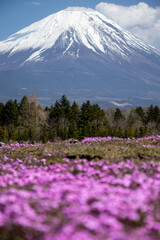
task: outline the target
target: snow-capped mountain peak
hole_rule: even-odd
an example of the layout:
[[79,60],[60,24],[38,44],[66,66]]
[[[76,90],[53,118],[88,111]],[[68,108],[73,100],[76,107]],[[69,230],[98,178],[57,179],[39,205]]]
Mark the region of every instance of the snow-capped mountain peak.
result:
[[28,62],[36,62],[45,60],[44,53],[47,49],[52,49],[52,53],[56,54],[58,46],[62,55],[69,54],[75,57],[79,57],[82,45],[83,46],[97,54],[104,54],[116,59],[117,55],[124,59],[129,59],[130,54],[134,54],[135,49],[147,52],[148,53],[157,51],[152,47],[145,44],[110,20],[95,10],[84,8],[68,8],[57,13],[51,15],[25,28],[10,36],[7,40],[0,42],[0,53],[9,53],[9,57],[19,52],[28,52],[21,62],[21,65]]
[[72,99],[82,100],[87,99],[98,101],[105,106],[107,100],[113,106],[122,106],[138,104],[160,103],[160,51],[151,46],[146,44],[95,10],[83,8],[68,8],[45,18],[40,21],[36,22],[14,34],[4,41],[0,41],[0,99],[5,98],[7,96],[16,98],[25,94],[30,94],[34,89],[40,95],[44,102],[53,103],[53,99],[60,94],[65,94]]

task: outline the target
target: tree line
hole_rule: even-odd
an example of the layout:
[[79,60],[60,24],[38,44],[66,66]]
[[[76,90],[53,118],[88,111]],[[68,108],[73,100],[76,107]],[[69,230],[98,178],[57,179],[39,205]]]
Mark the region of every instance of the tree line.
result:
[[27,141],[34,142],[42,142],[53,141],[58,138],[63,139],[63,140],[72,138],[80,140],[85,137],[98,137],[113,136],[125,138],[140,137],[151,135],[155,135],[160,133],[160,110],[158,106],[151,105],[150,107],[146,108],[139,107],[128,110],[120,110],[119,108],[113,109],[101,109],[98,104],[91,104],[90,101],[85,102],[80,106],[75,101],[71,104],[65,95],[64,95],[52,105],[50,107],[42,108],[35,92],[32,96],[24,96],[19,104],[16,100],[10,100],[5,103],[7,104],[0,103],[0,141],[7,142],[11,140],[21,142]]

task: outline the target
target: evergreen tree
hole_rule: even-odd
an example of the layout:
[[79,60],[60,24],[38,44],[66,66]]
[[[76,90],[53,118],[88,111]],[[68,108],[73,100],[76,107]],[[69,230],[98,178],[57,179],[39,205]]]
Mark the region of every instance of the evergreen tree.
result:
[[115,121],[124,120],[125,118],[120,109],[118,108],[117,108],[114,114],[114,119]]
[[137,138],[140,136],[139,131],[137,128],[135,128],[134,133],[134,137]]
[[12,126],[11,125],[13,126],[17,124],[18,120],[18,105],[16,99],[15,101],[11,100],[9,100],[5,105],[3,108],[2,113],[2,119],[3,125],[10,126],[8,125]]
[[118,137],[118,131],[117,126],[114,126],[114,132],[113,136]]
[[86,101],[88,102],[82,104],[80,111],[80,118],[79,125],[81,129],[81,137],[86,137],[90,135],[90,131],[89,127],[90,128],[89,124],[91,121],[91,116],[90,112],[91,110],[91,106],[90,101]]
[[79,123],[80,113],[79,105],[74,101],[71,107],[71,112],[70,117],[71,123],[72,121],[77,123],[75,124],[78,124]]
[[160,110],[158,106],[155,106],[154,109],[153,118],[156,123],[160,123]]
[[64,115],[63,117],[67,118],[68,119],[69,119],[71,111],[71,108],[70,103],[66,96],[64,94],[59,101],[60,106],[63,111]]
[[69,138],[79,139],[79,131],[76,121],[72,121],[71,125],[70,123],[69,132]]
[[69,134],[69,127],[71,119],[71,107],[69,102],[65,95],[63,95],[59,101],[56,101],[54,106],[55,107],[51,106],[49,117],[49,125],[52,130],[52,132],[56,132],[56,135],[64,139],[68,138]]
[[0,103],[0,125],[4,124],[3,123],[3,116],[2,113],[3,115],[4,104],[2,103]]
[[123,136],[123,132],[121,127],[119,125],[118,130],[118,134],[116,135],[120,138],[124,137]]
[[124,133],[124,138],[128,138],[129,136],[129,129],[127,128],[125,128]]
[[60,118],[64,117],[64,115],[65,115],[63,110],[58,100],[55,102],[54,108],[52,105],[50,111],[49,118],[52,122],[53,119],[55,122],[58,122]]
[[41,133],[40,138],[43,143],[46,143],[50,138],[50,133],[49,128],[45,123],[41,128]]
[[127,118],[127,127],[133,126],[136,120],[136,118],[135,115],[136,117],[135,111],[135,110],[136,109],[132,108]]
[[147,125],[145,125],[144,130],[144,136],[149,136],[150,134],[149,129]]
[[135,112],[143,123],[145,123],[146,118],[143,108],[140,106],[136,108],[135,111]]
[[99,106],[100,105],[96,104],[91,105],[90,101],[86,101],[88,102],[82,104],[80,114],[80,125],[82,137],[91,136],[102,136],[104,135],[107,124],[107,121],[104,112]]
[[153,105],[150,105],[149,109],[148,107],[147,116],[147,122],[150,122],[154,121],[155,116],[154,115],[154,109]]
[[139,130],[139,137],[143,137],[145,132],[145,129],[142,127],[140,127]]
[[51,106],[44,109],[40,106],[37,94],[33,92],[32,96],[24,96],[20,103],[18,105],[17,101],[9,100],[6,104],[0,103],[0,141],[6,141],[11,139],[20,142],[29,140],[32,142],[41,140],[43,142],[52,141],[56,138],[66,139],[71,138],[80,139],[84,137],[104,136],[131,137],[139,137],[160,134],[160,110],[158,106],[151,105],[146,112],[141,106],[126,111],[124,110],[126,118],[118,107],[114,112],[114,109],[108,112],[107,119],[104,112],[97,103],[92,105],[89,100],[80,106],[75,102],[71,105],[65,94]]
[[3,127],[0,126],[0,141],[4,141],[4,131]]

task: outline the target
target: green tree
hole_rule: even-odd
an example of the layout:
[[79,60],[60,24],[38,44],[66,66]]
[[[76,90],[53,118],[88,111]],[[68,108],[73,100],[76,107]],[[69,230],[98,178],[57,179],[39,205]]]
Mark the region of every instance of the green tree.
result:
[[41,128],[41,134],[40,138],[43,143],[46,143],[50,138],[50,133],[49,128],[45,123]]
[[59,101],[56,101],[54,106],[55,107],[51,106],[49,116],[49,125],[52,132],[56,132],[56,135],[64,139],[68,138],[69,134],[69,130],[71,113],[71,107],[69,102],[65,95],[63,95]]
[[3,114],[4,104],[2,103],[0,103],[0,125],[4,124],[3,123]]
[[124,137],[123,136],[123,132],[121,127],[119,125],[118,130],[117,136],[120,138]]
[[117,108],[114,114],[114,119],[115,121],[124,120],[125,118],[120,109],[118,108]]
[[154,113],[154,109],[153,105],[150,105],[150,106],[147,111],[147,122],[153,122],[154,120],[154,116],[155,118]]
[[104,111],[100,108],[98,104],[95,104],[91,105],[90,101],[86,101],[88,102],[82,104],[80,111],[80,118],[79,125],[81,129],[81,131],[82,137],[93,136],[102,136],[104,135],[106,130],[107,122]]
[[134,130],[133,126],[130,126],[129,129],[129,136],[130,138],[134,137]]
[[71,108],[70,103],[66,96],[64,95],[62,95],[61,99],[59,101],[60,106],[63,111],[64,115],[64,117],[69,118],[70,116]]
[[53,106],[51,106],[49,115],[49,119],[52,121],[53,120],[56,122],[58,122],[60,118],[64,117],[64,113],[63,109],[62,109],[60,104],[58,100],[55,102],[54,108]]
[[145,131],[144,127],[140,127],[139,130],[139,137],[143,137],[145,132]]
[[9,125],[13,127],[13,126],[17,124],[18,120],[18,105],[16,99],[15,101],[11,100],[9,100],[5,105],[3,108],[2,113],[2,119],[3,125],[9,126]]
[[70,123],[69,132],[69,138],[79,139],[79,131],[76,121],[72,121],[71,125]]
[[158,106],[155,106],[154,109],[154,113],[153,118],[156,123],[160,123],[160,110]]
[[139,118],[139,120],[141,120],[144,124],[146,119],[146,118],[143,108],[140,106],[136,108],[135,111],[135,112]]
[[80,113],[79,105],[74,101],[71,107],[70,119],[71,121],[76,122],[77,125],[79,123]]
[[4,141],[4,131],[3,127],[0,126],[0,141]]

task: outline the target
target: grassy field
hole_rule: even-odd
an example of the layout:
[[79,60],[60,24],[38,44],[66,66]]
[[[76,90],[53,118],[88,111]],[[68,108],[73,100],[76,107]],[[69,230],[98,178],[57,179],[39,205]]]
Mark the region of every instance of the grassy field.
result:
[[40,144],[21,144],[17,143],[5,146],[0,148],[0,240],[112,240],[129,240],[138,238],[140,240],[160,240],[160,136],[152,136],[139,139],[99,138],[86,138],[80,142],[74,143],[71,141],[56,141],[52,143]]

